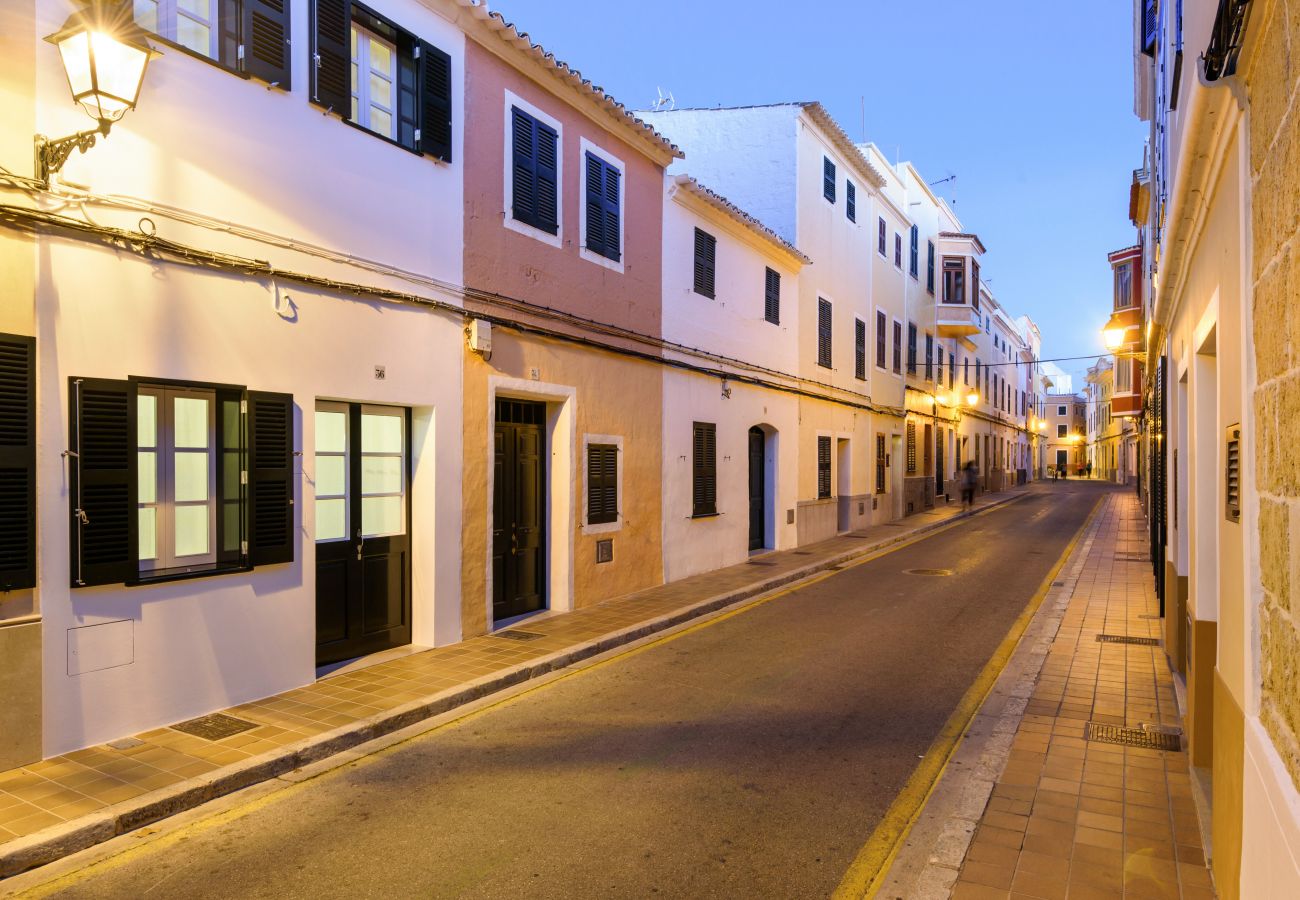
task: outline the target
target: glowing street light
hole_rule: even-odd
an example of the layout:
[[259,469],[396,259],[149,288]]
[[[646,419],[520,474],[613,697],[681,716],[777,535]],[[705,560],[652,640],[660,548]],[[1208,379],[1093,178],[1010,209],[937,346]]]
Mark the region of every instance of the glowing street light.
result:
[[1117,313],[1113,312],[1102,332],[1103,338],[1106,348],[1112,351],[1118,350],[1124,342],[1124,338],[1128,328],[1119,322]]

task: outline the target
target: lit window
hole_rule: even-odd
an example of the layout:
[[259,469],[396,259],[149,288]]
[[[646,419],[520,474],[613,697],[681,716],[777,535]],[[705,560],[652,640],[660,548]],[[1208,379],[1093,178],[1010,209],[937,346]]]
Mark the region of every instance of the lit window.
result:
[[141,27],[196,53],[212,59],[219,59],[219,30],[217,26],[217,0],[133,0],[134,20]]
[[396,72],[396,51],[395,46],[354,23],[351,30],[351,121],[387,138],[396,139],[394,103]]
[[141,385],[137,397],[138,545],[141,570],[172,570],[212,564],[216,560],[214,537],[216,531],[215,398],[214,391]]

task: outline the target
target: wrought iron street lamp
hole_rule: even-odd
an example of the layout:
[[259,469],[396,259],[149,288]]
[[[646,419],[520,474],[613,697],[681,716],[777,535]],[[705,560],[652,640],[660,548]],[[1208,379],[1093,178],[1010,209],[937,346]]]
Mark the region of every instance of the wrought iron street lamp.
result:
[[134,21],[131,3],[92,0],[86,7],[72,14],[58,31],[45,39],[58,47],[73,99],[98,123],[96,128],[55,140],[36,135],[36,176],[48,187],[52,174],[60,170],[74,149],[84,152],[94,145],[100,135],[107,136],[113,123],[135,107],[149,60],[156,52],[144,38],[145,33]]

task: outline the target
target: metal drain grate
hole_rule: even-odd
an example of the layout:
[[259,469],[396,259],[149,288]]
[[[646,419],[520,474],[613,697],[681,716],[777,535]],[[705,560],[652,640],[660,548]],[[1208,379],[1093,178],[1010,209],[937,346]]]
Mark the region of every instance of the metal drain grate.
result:
[[497,633],[495,636],[517,641],[530,641],[543,638],[544,634],[514,629]]
[[1148,554],[1131,552],[1120,552],[1115,554],[1114,559],[1122,561],[1145,562],[1150,562],[1151,558]]
[[926,568],[916,568],[912,569],[903,570],[903,574],[938,577],[946,577],[954,574],[953,570],[948,569]]
[[257,723],[218,713],[201,717],[172,725],[171,729],[213,741],[224,739],[258,727]]
[[1147,637],[1135,637],[1118,635],[1098,634],[1096,637],[1097,642],[1125,644],[1143,646],[1159,646],[1159,639]]
[[1088,741],[1164,751],[1176,751],[1181,749],[1181,731],[1161,726],[1146,725],[1136,728],[1092,722],[1086,724],[1084,737]]

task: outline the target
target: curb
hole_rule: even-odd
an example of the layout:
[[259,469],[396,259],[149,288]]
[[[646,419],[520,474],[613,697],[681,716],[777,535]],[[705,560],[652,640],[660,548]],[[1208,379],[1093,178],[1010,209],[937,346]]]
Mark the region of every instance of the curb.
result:
[[66,823],[62,823],[0,845],[0,880],[34,869],[253,785],[268,781],[488,696],[736,604],[982,513],[1023,499],[1029,492],[1021,491],[973,510],[961,512],[949,519],[926,524],[778,575],[710,597],[690,606],[527,663],[338,728],[204,775],[136,797]]

